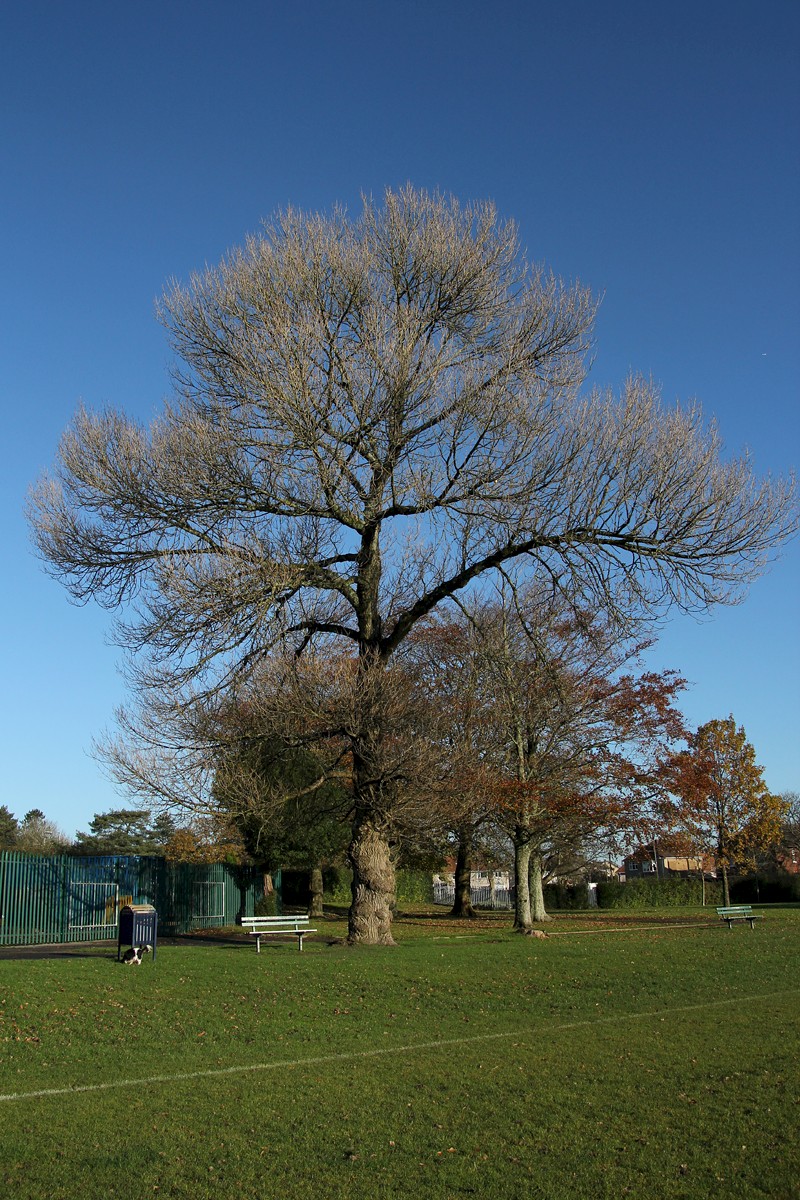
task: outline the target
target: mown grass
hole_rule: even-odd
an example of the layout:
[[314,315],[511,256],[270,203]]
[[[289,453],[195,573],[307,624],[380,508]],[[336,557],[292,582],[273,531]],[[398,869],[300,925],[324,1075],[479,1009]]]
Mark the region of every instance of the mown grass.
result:
[[397,920],[397,948],[354,950],[334,941],[344,932],[340,917],[327,919],[301,956],[289,943],[272,943],[257,956],[251,944],[198,942],[159,946],[157,962],[125,969],[105,947],[81,957],[0,962],[0,1093],[18,1097],[0,1102],[0,1194],[25,1198],[110,1196],[133,1200],[148,1196],[372,1200],[418,1194],[436,1200],[465,1197],[709,1197],[727,1193],[781,1199],[799,1196],[797,982],[800,959],[800,910],[771,909],[755,929],[726,930],[701,912],[571,915],[553,922],[544,941],[511,935],[507,918],[490,915],[466,926],[418,909]]

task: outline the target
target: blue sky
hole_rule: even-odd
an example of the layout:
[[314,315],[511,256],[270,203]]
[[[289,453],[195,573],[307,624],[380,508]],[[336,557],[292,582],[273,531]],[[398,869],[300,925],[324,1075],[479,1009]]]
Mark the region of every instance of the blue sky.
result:
[[[326,209],[405,182],[496,203],[502,216],[516,218],[529,256],[603,294],[592,380],[618,385],[631,369],[654,377],[668,399],[698,397],[734,453],[749,445],[758,471],[785,473],[800,459],[800,7],[795,0],[675,0],[671,3],[513,0],[338,0],[138,3],[7,1],[0,7],[0,323],[4,461],[1,514],[5,570],[0,602],[4,642],[0,722],[4,802],[18,815],[39,806],[71,835],[96,813],[125,803],[90,756],[91,738],[112,723],[114,706],[125,699],[107,613],[73,606],[32,555],[23,515],[26,489],[52,461],[60,434],[78,403],[119,406],[144,419],[156,412],[168,390],[168,349],[152,308],[167,279],[216,261],[278,207]],[[652,662],[680,670],[694,683],[683,705],[692,724],[732,713],[745,727],[774,790],[800,789],[799,635],[800,545],[796,540],[740,607],[718,611],[702,624],[677,616],[668,624]]]

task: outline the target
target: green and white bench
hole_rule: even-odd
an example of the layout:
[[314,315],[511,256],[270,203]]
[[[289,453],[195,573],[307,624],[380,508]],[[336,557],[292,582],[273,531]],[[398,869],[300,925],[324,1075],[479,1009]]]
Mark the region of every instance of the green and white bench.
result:
[[720,919],[727,922],[730,931],[734,922],[739,921],[748,921],[752,929],[754,926],[754,921],[761,918],[761,914],[754,914],[751,905],[741,905],[737,906],[717,907],[716,911]]
[[260,953],[261,938],[265,936],[280,935],[294,935],[298,941],[298,949],[302,953],[303,945],[303,938],[307,935],[318,931],[309,927],[309,917],[292,915],[277,917],[242,917],[241,922],[242,928],[246,930],[250,935],[256,938],[257,952]]

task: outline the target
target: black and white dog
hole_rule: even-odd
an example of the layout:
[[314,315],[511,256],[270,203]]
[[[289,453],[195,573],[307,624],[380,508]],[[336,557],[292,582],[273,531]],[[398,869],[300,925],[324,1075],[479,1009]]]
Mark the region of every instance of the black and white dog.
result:
[[152,951],[152,945],[144,945],[146,946],[132,947],[123,955],[122,961],[127,965],[141,965],[142,959],[145,954]]

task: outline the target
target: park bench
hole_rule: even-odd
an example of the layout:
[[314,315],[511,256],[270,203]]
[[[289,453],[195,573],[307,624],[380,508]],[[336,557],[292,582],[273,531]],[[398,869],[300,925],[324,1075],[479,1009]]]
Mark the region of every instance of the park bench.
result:
[[755,920],[760,918],[761,914],[754,914],[751,905],[741,905],[737,906],[719,907],[716,910],[720,919],[726,921],[730,930],[734,921],[748,921],[752,929]]
[[309,916],[290,915],[277,917],[242,917],[241,922],[242,927],[252,936],[256,938],[257,952],[260,953],[261,937],[276,935],[292,935],[297,937],[299,952],[303,950],[303,939],[307,934],[316,933],[316,929],[309,928]]

